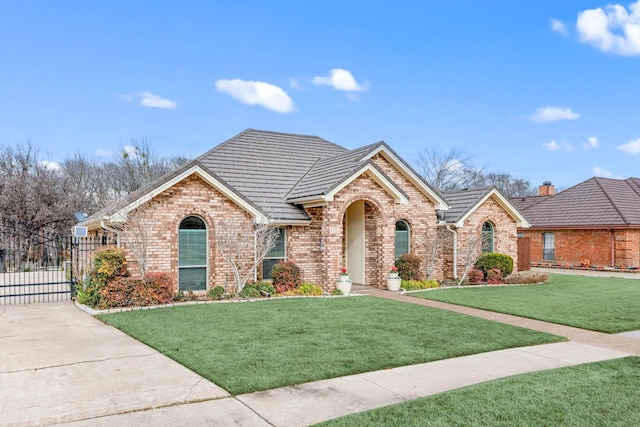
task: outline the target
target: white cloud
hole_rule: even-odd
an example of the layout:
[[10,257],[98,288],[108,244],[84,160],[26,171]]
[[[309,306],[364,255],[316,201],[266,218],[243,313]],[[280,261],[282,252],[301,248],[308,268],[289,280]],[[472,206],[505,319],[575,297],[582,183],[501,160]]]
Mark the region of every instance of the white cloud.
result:
[[279,113],[287,113],[295,111],[294,102],[283,89],[278,86],[264,82],[256,81],[248,81],[237,79],[230,80],[224,79],[220,79],[215,82],[217,90],[226,93],[237,100],[245,104],[252,105],[260,105],[267,109],[275,111]]
[[111,151],[98,148],[95,151],[98,156],[104,158],[108,158],[112,156],[113,154],[113,152]]
[[137,158],[138,149],[134,146],[128,146],[128,145],[123,147],[123,153],[128,157],[133,159]]
[[41,161],[38,163],[45,168],[51,170],[59,170],[61,166],[59,163],[45,160]]
[[592,173],[596,176],[609,178],[613,177],[613,173],[606,169],[598,166],[596,166],[592,169]]
[[617,146],[618,150],[628,154],[635,155],[640,155],[640,138],[637,139],[629,142],[628,143]]
[[293,78],[289,78],[289,86],[293,89],[299,90],[303,89],[298,80],[299,79]]
[[588,137],[587,142],[586,141],[583,145],[583,147],[585,150],[589,150],[593,148],[597,148],[599,145],[598,139],[597,138],[592,136],[593,137]]
[[551,106],[545,106],[537,109],[535,113],[529,116],[530,120],[537,123],[546,123],[555,121],[568,120],[574,120],[580,117],[580,113],[573,112],[571,108],[563,108]]
[[543,148],[549,151],[563,151],[570,152],[574,151],[574,149],[572,145],[569,141],[563,139],[558,142],[554,140],[542,144]]
[[565,25],[562,21],[552,18],[550,18],[550,23],[552,31],[557,33],[563,36],[567,36],[568,35],[568,31]]
[[165,109],[172,109],[177,108],[177,104],[170,100],[148,92],[144,92],[140,93],[141,99],[139,105],[145,107]]
[[368,90],[369,86],[368,82],[359,85],[350,71],[338,68],[330,70],[329,77],[323,77],[317,76],[312,79],[312,83],[316,85],[325,85],[330,86],[337,90],[349,92],[360,92]]
[[551,142],[545,143],[542,144],[543,148],[544,148],[549,151],[558,151],[560,150],[560,146],[553,140]]
[[626,56],[640,55],[640,0],[630,4],[628,11],[622,4],[610,4],[603,8],[589,9],[579,12],[577,20],[577,28],[581,41],[589,44],[603,51]]

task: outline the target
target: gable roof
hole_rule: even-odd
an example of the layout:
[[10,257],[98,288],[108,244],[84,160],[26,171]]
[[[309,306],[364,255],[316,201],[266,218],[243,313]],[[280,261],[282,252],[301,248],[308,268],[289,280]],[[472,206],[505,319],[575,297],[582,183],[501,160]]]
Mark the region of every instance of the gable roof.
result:
[[351,150],[318,137],[251,129],[247,129],[205,153],[192,162],[176,171],[154,180],[129,195],[126,200],[113,209],[101,211],[82,221],[82,225],[98,225],[104,220],[123,220],[128,212],[194,173],[241,206],[258,221],[270,220],[284,224],[307,223],[310,219],[301,204],[321,204],[332,199],[334,194],[363,173],[371,177],[393,197],[397,203],[408,203],[409,196],[372,161],[373,156],[380,153],[435,203],[436,209],[448,209],[444,198],[386,145],[382,142]]
[[525,217],[495,186],[449,191],[443,193],[450,207],[449,211],[439,213],[439,219],[444,220],[446,223],[453,224],[457,227],[462,227],[466,218],[470,216],[473,212],[489,198],[493,198],[505,211],[509,215],[514,219],[518,227],[528,228],[530,224]]
[[[521,205],[523,213],[535,228],[591,228],[614,227],[640,227],[640,178],[630,178],[623,180],[607,178],[594,177],[556,194],[551,196],[543,197],[535,203]],[[513,199],[515,204],[521,203],[517,199]]]

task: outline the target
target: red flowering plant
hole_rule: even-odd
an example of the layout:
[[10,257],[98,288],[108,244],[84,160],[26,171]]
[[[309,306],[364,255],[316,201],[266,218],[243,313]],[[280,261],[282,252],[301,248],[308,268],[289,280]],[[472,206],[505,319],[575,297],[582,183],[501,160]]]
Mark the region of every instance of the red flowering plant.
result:
[[391,271],[389,272],[394,273],[398,272],[398,268],[394,265],[391,267]]
[[342,276],[346,276],[348,275],[347,268],[343,267],[340,269],[341,275]]

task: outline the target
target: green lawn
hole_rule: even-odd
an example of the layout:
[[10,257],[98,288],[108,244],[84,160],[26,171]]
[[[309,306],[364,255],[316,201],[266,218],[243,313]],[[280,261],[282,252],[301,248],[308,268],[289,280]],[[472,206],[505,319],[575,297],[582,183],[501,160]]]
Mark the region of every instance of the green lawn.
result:
[[415,293],[412,296],[435,300],[473,307],[587,329],[611,333],[615,333],[640,329],[640,280],[581,276],[552,274],[547,283],[543,285],[504,287],[472,287],[460,289],[441,289],[434,291]]
[[98,317],[156,349],[231,392],[237,394],[353,374],[507,348],[561,341],[561,337],[426,307],[369,297],[273,300],[251,303],[209,304],[116,313]]
[[328,421],[318,425],[323,427],[360,426],[534,426],[640,426],[640,357],[625,358],[540,372],[504,379],[410,401]]

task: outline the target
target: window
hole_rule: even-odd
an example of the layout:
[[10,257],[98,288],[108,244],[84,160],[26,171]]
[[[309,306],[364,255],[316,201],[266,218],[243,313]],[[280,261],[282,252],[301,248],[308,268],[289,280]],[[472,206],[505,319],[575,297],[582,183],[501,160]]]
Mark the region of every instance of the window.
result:
[[282,228],[279,228],[279,234],[273,247],[267,254],[264,259],[262,265],[262,271],[263,279],[272,279],[271,271],[274,265],[280,261],[285,260],[286,250],[286,229]]
[[207,277],[207,232],[205,223],[200,217],[191,216],[186,218],[180,223],[178,241],[178,254],[179,262],[178,275],[179,289],[185,291],[206,290]]
[[408,223],[402,220],[396,222],[395,227],[395,259],[399,259],[403,255],[409,252],[409,235],[410,229]]
[[555,238],[553,233],[546,232],[548,233],[543,233],[543,260],[554,260]]
[[489,222],[484,222],[482,228],[482,253],[489,253],[494,252],[494,226]]

